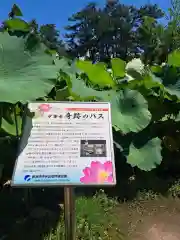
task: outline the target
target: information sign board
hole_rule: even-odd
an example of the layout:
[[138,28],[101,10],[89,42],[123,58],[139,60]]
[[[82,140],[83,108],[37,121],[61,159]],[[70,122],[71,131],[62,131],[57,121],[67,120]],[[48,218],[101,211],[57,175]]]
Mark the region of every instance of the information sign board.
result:
[[19,148],[19,152],[14,169],[12,180],[12,186],[20,186],[24,187],[33,186],[53,186],[63,185],[75,186],[92,185],[116,185],[114,156],[111,117],[111,112],[110,103],[82,102],[50,102],[46,103],[38,102],[31,102],[27,106],[32,116],[27,116],[24,123],[23,132]]

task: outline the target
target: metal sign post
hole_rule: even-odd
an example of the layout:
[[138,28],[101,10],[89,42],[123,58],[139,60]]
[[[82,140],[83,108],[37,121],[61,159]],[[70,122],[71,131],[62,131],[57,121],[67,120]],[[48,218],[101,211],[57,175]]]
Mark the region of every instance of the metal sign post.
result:
[[65,226],[65,239],[68,240],[75,240],[76,238],[76,226],[75,209],[75,201],[74,188],[72,187],[67,187],[69,186],[65,187],[64,188],[64,208]]

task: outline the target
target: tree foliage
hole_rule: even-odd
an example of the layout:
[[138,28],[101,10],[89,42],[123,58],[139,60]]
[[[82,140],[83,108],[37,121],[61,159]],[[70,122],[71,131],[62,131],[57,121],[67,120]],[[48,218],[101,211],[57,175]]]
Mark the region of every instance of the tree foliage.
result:
[[102,61],[104,61],[111,57],[118,57],[124,60],[136,56],[143,50],[143,41],[149,41],[149,39],[144,39],[141,41],[142,35],[141,37],[139,33],[139,29],[143,23],[145,17],[150,17],[156,20],[163,16],[163,12],[159,9],[157,5],[146,5],[140,8],[139,9],[133,6],[129,6],[122,4],[117,1],[108,1],[104,7],[100,8],[94,3],[89,4],[83,9],[79,12],[74,15],[68,20],[73,23],[66,27],[66,31],[70,32],[65,35],[68,40],[70,51],[75,57],[84,56],[87,54],[88,57],[93,60],[99,59]]

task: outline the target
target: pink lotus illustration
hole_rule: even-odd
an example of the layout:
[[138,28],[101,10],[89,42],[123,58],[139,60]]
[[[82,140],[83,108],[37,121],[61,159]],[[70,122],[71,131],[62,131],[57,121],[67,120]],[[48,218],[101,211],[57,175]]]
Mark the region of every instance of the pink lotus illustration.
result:
[[48,112],[51,108],[50,104],[41,104],[41,106],[40,104],[38,108],[40,112],[45,113],[43,112]]
[[83,171],[84,175],[81,179],[80,177],[80,181],[85,184],[94,183],[113,183],[113,170],[112,163],[111,161],[107,161],[104,163],[102,163],[98,161],[92,161],[90,167],[86,167]]
[[43,103],[45,104],[40,104],[36,110],[33,118],[37,118],[35,119],[42,117],[43,117],[45,112],[49,112],[52,107],[51,108],[50,104],[47,104]]

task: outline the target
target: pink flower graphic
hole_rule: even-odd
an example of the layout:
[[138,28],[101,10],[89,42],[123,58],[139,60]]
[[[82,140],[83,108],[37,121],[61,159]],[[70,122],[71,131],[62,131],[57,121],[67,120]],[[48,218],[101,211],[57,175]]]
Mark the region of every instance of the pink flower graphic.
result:
[[107,161],[104,163],[102,163],[98,161],[92,161],[90,167],[86,167],[83,171],[84,175],[81,179],[80,177],[80,181],[85,184],[94,183],[113,183],[113,170],[112,163],[111,161]]
[[43,112],[48,112],[51,108],[50,104],[41,104],[41,106],[40,104],[38,108],[40,112],[45,113]]

